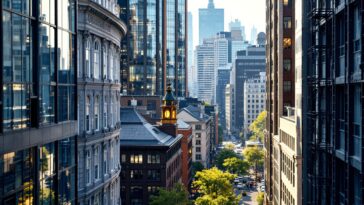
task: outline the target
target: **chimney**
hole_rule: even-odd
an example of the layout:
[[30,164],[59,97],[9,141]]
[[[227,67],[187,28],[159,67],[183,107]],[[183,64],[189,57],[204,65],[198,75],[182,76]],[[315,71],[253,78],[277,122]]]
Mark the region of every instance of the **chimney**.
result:
[[177,126],[174,124],[163,124],[159,126],[158,125],[158,129],[167,134],[173,136],[171,137],[176,137],[177,135]]

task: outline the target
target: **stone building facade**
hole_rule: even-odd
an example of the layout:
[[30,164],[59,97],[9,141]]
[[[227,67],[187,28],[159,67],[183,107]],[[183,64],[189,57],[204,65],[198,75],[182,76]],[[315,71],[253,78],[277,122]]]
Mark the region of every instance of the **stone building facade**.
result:
[[109,205],[120,204],[120,181],[119,177],[120,171],[119,149],[120,119],[119,109],[120,87],[120,49],[121,41],[126,32],[126,26],[119,18],[120,8],[115,0],[78,0],[78,51],[78,114],[79,124],[78,153],[78,190],[79,204],[96,205],[102,204]]

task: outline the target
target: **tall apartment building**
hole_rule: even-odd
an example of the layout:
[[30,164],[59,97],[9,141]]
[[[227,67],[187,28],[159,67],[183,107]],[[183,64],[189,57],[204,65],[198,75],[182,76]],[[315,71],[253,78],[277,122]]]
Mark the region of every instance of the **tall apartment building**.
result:
[[[86,0],[78,0],[78,8],[78,74],[77,72],[79,134],[78,141],[78,190],[79,204],[100,204],[115,205],[120,203],[120,181],[119,176],[120,172],[119,151],[120,118],[119,113],[120,101],[120,47],[122,38],[126,35],[126,25],[120,20],[119,16],[120,8],[115,0],[106,2]],[[106,17],[109,21],[105,22]]]
[[326,1],[311,2],[301,1],[303,19],[296,18],[307,31],[304,36],[304,52],[308,54],[304,64],[305,74],[302,78],[306,80],[304,86],[307,96],[303,104],[307,119],[304,120],[306,129],[302,129],[304,142],[304,180],[304,204],[363,204],[364,187],[363,140],[364,127],[363,122],[364,111],[363,107],[364,93],[363,57],[362,53],[363,49],[363,2],[358,0],[352,1],[336,1],[328,0]]
[[232,77],[234,78],[231,82],[234,86],[234,96],[235,106],[236,110],[232,119],[233,121],[234,129],[237,131],[241,131],[243,127],[244,119],[244,83],[246,79],[254,77],[259,77],[259,73],[264,71],[266,66],[265,55],[266,49],[264,46],[258,47],[252,46],[247,48],[247,50],[243,51],[237,51],[237,58],[233,67],[233,73]]
[[210,38],[214,37],[219,32],[224,31],[224,9],[220,9],[216,8],[215,7],[213,0],[209,0],[208,7],[206,8],[200,8],[199,11],[199,45],[203,44],[204,40]]
[[187,5],[186,0],[168,0],[164,1],[154,0],[131,0],[127,1],[119,0],[122,6],[124,4],[126,8],[122,8],[125,12],[124,19],[127,24],[128,30],[126,45],[125,65],[122,68],[122,87],[127,90],[122,91],[128,95],[163,95],[167,89],[167,84],[171,84],[177,97],[185,97],[187,94],[187,58],[188,54],[186,37],[187,13]]
[[[302,29],[302,25],[299,21],[295,26],[296,14],[300,16],[302,12],[295,13],[302,7],[293,0],[281,1],[272,1],[268,0],[267,3],[267,47],[267,102],[266,106],[267,112],[265,146],[266,151],[265,162],[266,194],[266,202],[270,204],[303,204],[302,199],[302,134],[300,130],[302,127],[302,91],[302,41],[301,37]],[[297,41],[295,46],[295,39],[299,40]]]
[[265,110],[266,96],[266,74],[265,72],[261,72],[260,74],[259,72],[259,77],[255,77],[247,79],[244,84],[244,96],[243,94],[244,102],[244,118],[243,129],[245,138],[248,139],[249,129],[248,129],[250,125],[258,116],[261,112]]
[[0,13],[2,17],[0,21],[0,68],[1,72],[0,79],[1,88],[0,95],[0,204],[8,205],[19,204],[77,204],[77,179],[76,158],[77,154],[76,137],[78,133],[77,127],[76,80],[77,60],[76,48],[76,1],[58,1],[58,4],[38,0],[28,1],[9,0],[0,2]]
[[225,88],[225,116],[226,130],[229,135],[233,133],[235,130],[235,126],[233,118],[234,118],[235,114],[235,107],[234,88],[234,84],[227,84]]
[[193,96],[194,92],[194,85],[195,81],[194,76],[195,76],[194,71],[194,50],[193,27],[193,17],[192,12],[188,12],[187,19],[188,24],[187,29],[187,51],[188,49],[187,68],[188,72],[187,74],[188,88],[189,96]]
[[218,107],[219,111],[219,123],[222,127],[226,127],[225,109],[225,93],[226,85],[230,83],[230,78],[231,64],[226,65],[228,66],[219,67],[217,70],[217,76],[216,95],[216,103]]
[[193,149],[192,152],[193,153],[192,158],[192,162],[199,162],[207,168],[211,166],[211,159],[212,144],[214,139],[212,138],[211,129],[212,117],[205,114],[203,106],[200,105],[198,106],[189,105],[189,106],[179,110],[177,117],[178,118],[191,125],[192,129],[192,137],[193,135],[192,144]]

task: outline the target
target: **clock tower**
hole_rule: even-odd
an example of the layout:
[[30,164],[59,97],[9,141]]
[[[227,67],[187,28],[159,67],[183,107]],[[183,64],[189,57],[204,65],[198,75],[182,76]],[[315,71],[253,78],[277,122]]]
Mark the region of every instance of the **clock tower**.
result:
[[162,118],[161,123],[162,125],[166,125],[170,124],[171,125],[175,125],[177,121],[177,112],[176,103],[173,95],[171,86],[169,84],[166,91],[166,94],[163,99],[162,109],[162,113],[161,118]]

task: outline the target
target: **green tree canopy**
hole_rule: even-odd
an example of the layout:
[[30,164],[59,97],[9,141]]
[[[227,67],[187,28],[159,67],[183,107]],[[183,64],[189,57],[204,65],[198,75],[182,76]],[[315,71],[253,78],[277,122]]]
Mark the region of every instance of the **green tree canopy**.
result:
[[256,197],[256,202],[257,200],[258,205],[263,205],[264,201],[264,193],[263,192],[259,192]]
[[223,172],[215,167],[210,169],[206,169],[196,174],[196,179],[193,183],[193,187],[196,188],[201,197],[196,198],[195,204],[198,205],[237,205],[240,199],[240,195],[238,198],[235,194],[233,189],[232,180],[237,176],[227,172]]
[[263,150],[255,146],[256,147],[248,147],[243,150],[243,156],[246,161],[251,165],[249,166],[253,166],[255,171],[255,175],[257,175],[257,171],[258,167],[259,167],[263,166],[264,162],[264,154]]
[[257,140],[259,139],[262,143],[264,139],[264,132],[263,132],[265,128],[265,124],[267,113],[268,112],[264,111],[262,112],[261,112],[249,127],[249,129],[252,133],[252,135],[251,139],[253,139]]
[[231,157],[233,158],[228,158],[224,160],[223,166],[231,173],[235,174],[242,175],[246,174],[249,168],[249,163],[243,160],[236,157]]
[[235,157],[239,158],[237,157],[239,157],[233,150],[227,149],[225,149],[225,148],[221,150],[216,157],[215,163],[216,165],[219,169],[224,169],[224,168],[223,164],[225,159]]
[[159,189],[159,193],[157,195],[151,196],[150,205],[186,205],[190,204],[190,202],[188,198],[188,193],[184,186],[178,182],[172,190],[169,191],[165,189]]
[[192,165],[192,176],[194,176],[198,171],[202,171],[204,168],[203,164],[200,162],[193,162]]

